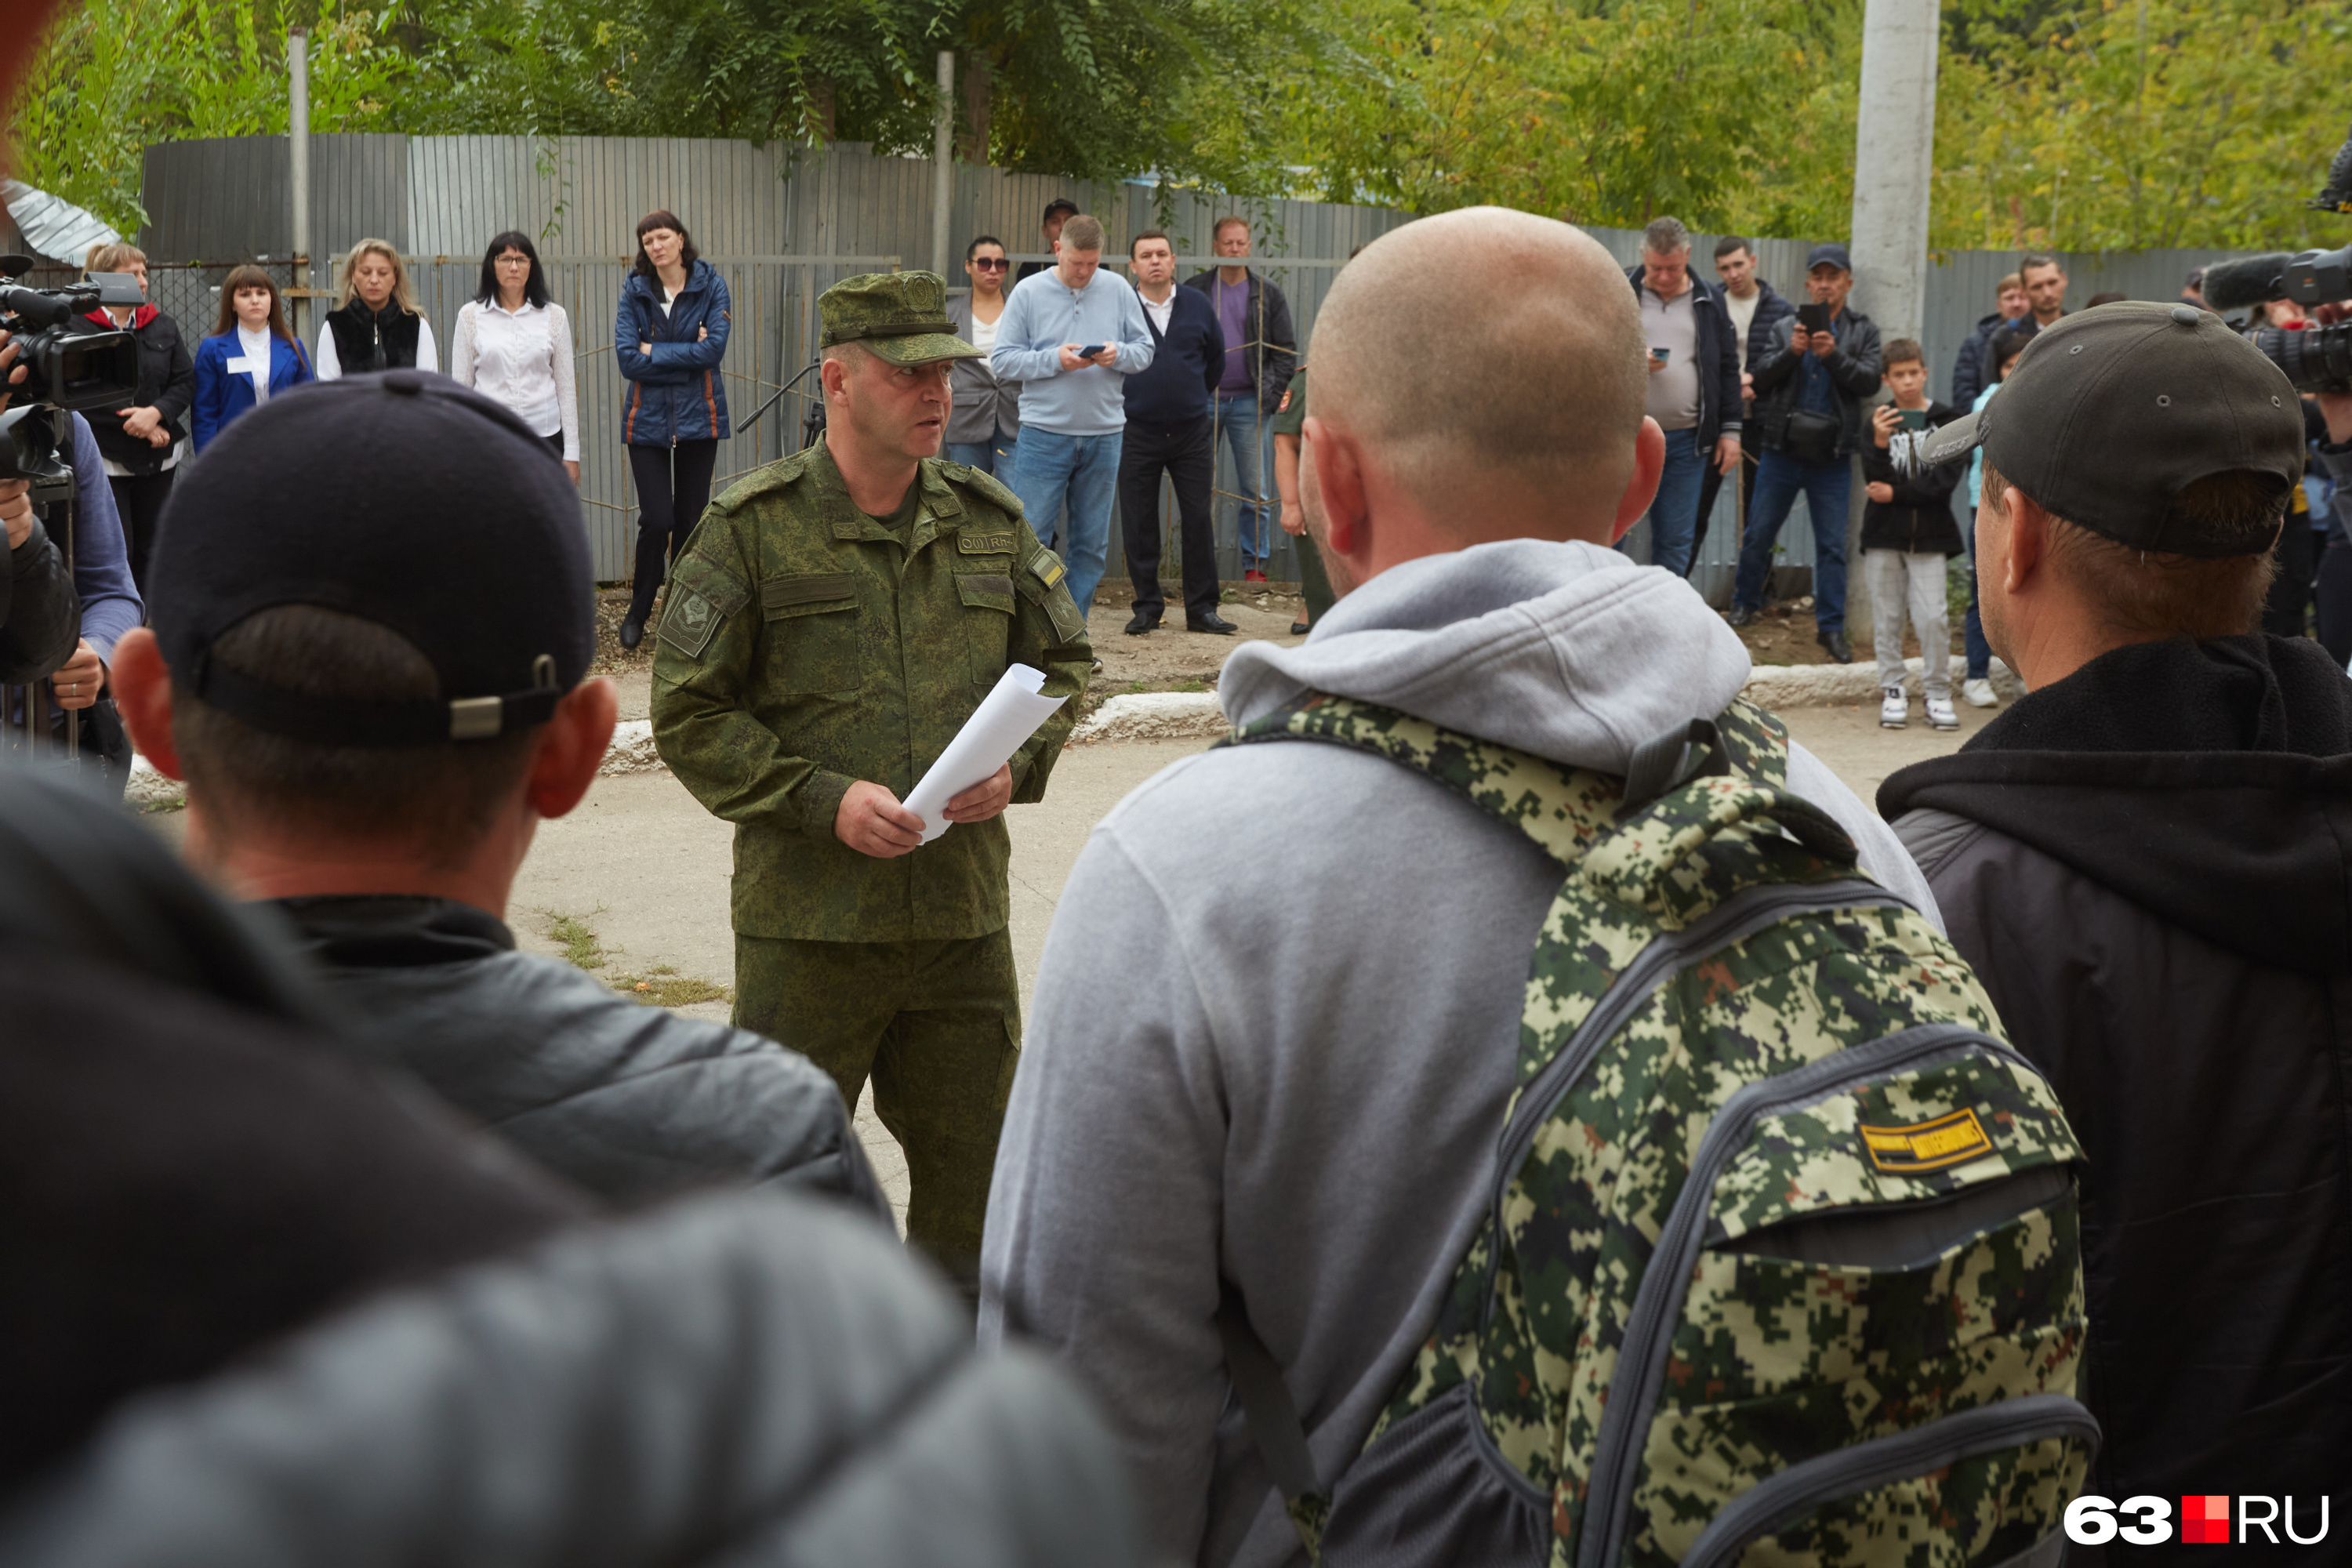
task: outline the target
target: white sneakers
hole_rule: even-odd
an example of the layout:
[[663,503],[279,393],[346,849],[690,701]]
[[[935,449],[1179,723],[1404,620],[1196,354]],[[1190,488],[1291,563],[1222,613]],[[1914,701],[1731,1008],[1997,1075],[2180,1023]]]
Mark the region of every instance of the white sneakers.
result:
[[1992,708],[1998,705],[1998,699],[1988,679],[1979,678],[1964,680],[1961,689],[1961,698],[1971,706],[1981,709]]
[[1958,720],[1948,697],[1941,698],[1930,696],[1926,699],[1926,711],[1931,726],[1937,731],[1950,731],[1958,729]]
[[1907,726],[1907,695],[1903,688],[1885,688],[1882,692],[1881,726],[1889,729],[1902,729]]

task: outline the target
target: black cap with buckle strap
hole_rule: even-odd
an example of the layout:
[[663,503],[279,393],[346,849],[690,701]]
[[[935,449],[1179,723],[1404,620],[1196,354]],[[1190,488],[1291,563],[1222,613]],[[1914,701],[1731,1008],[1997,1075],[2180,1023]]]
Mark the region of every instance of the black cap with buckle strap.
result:
[[[150,576],[149,612],[167,664],[194,697],[260,730],[327,746],[401,747],[489,739],[542,724],[585,673],[593,653],[593,578],[576,489],[542,439],[503,406],[428,372],[401,370],[341,379],[279,396],[236,421],[173,487]],[[231,668],[213,655],[216,639],[254,613],[307,604],[376,622],[409,640],[436,668],[443,696],[425,701],[366,706],[283,689]]]

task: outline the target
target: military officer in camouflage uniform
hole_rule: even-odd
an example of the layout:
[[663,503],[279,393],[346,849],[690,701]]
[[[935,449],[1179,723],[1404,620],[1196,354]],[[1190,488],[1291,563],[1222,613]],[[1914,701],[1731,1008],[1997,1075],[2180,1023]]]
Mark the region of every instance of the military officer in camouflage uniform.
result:
[[731,915],[737,940],[735,1021],[797,1048],[832,1073],[852,1107],[870,1073],[878,1115],[907,1152],[911,1178],[908,1234],[968,1283],[975,1265],[997,1140],[1018,1054],[1021,1024],[1009,922],[1007,804],[1039,800],[1074,715],[1067,705],[993,777],[948,803],[948,833],[919,847],[923,822],[899,804],[1013,662],[1043,669],[1045,695],[1076,696],[1088,678],[1091,650],[1060,561],[1035,538],[1011,490],[986,473],[937,458],[950,410],[949,364],[980,352],[951,334],[940,277],[916,272],[845,279],[821,297],[826,433],[819,444],[750,474],[710,506],[674,569],[657,641],[651,702],[656,746],[674,773],[712,812],[737,824]]

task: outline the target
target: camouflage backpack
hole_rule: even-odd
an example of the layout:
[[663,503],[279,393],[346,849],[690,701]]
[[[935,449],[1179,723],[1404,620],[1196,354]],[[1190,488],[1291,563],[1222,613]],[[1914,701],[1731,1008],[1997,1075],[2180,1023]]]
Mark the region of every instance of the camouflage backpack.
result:
[[1639,748],[1626,779],[1567,768],[1365,703],[1317,696],[1248,725],[1225,744],[1308,739],[1362,749],[1422,772],[1525,832],[1567,869],[1530,961],[1516,1078],[1493,1168],[1490,1213],[1460,1264],[1436,1321],[1360,1455],[1332,1486],[1319,1485],[1280,1372],[1230,1293],[1219,1319],[1236,1394],[1311,1557],[1331,1564],[1548,1564],[1577,1568],[1801,1564],[1807,1568],[2044,1568],[2063,1553],[2063,1515],[2094,1458],[2099,1429],[2074,1394],[2085,1321],[2072,1167],[2084,1157],[2045,1081],[2010,1045],[1969,968],[1916,911],[1855,868],[1856,849],[1832,818],[1785,791],[1786,731],[1746,702]]

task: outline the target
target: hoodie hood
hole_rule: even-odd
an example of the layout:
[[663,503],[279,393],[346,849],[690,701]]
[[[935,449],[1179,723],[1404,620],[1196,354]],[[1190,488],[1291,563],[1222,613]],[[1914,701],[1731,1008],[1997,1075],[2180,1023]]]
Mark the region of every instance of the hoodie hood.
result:
[[1348,595],[1319,620],[1304,646],[1247,643],[1226,661],[1217,690],[1229,720],[1241,725],[1312,691],[1370,701],[1571,766],[1622,774],[1636,746],[1694,718],[1711,718],[1731,703],[1749,678],[1750,663],[1741,640],[1684,580],[1595,544],[1515,539],[1422,558],[1390,569]]
[[1913,811],[1939,811],[2016,839],[2221,948],[2261,963],[2314,973],[2352,968],[2352,684],[2310,639],[2242,636],[2200,643],[2180,639],[2120,647],[2021,700],[1956,754],[1900,769],[1880,786],[1877,806],[1888,822]]

